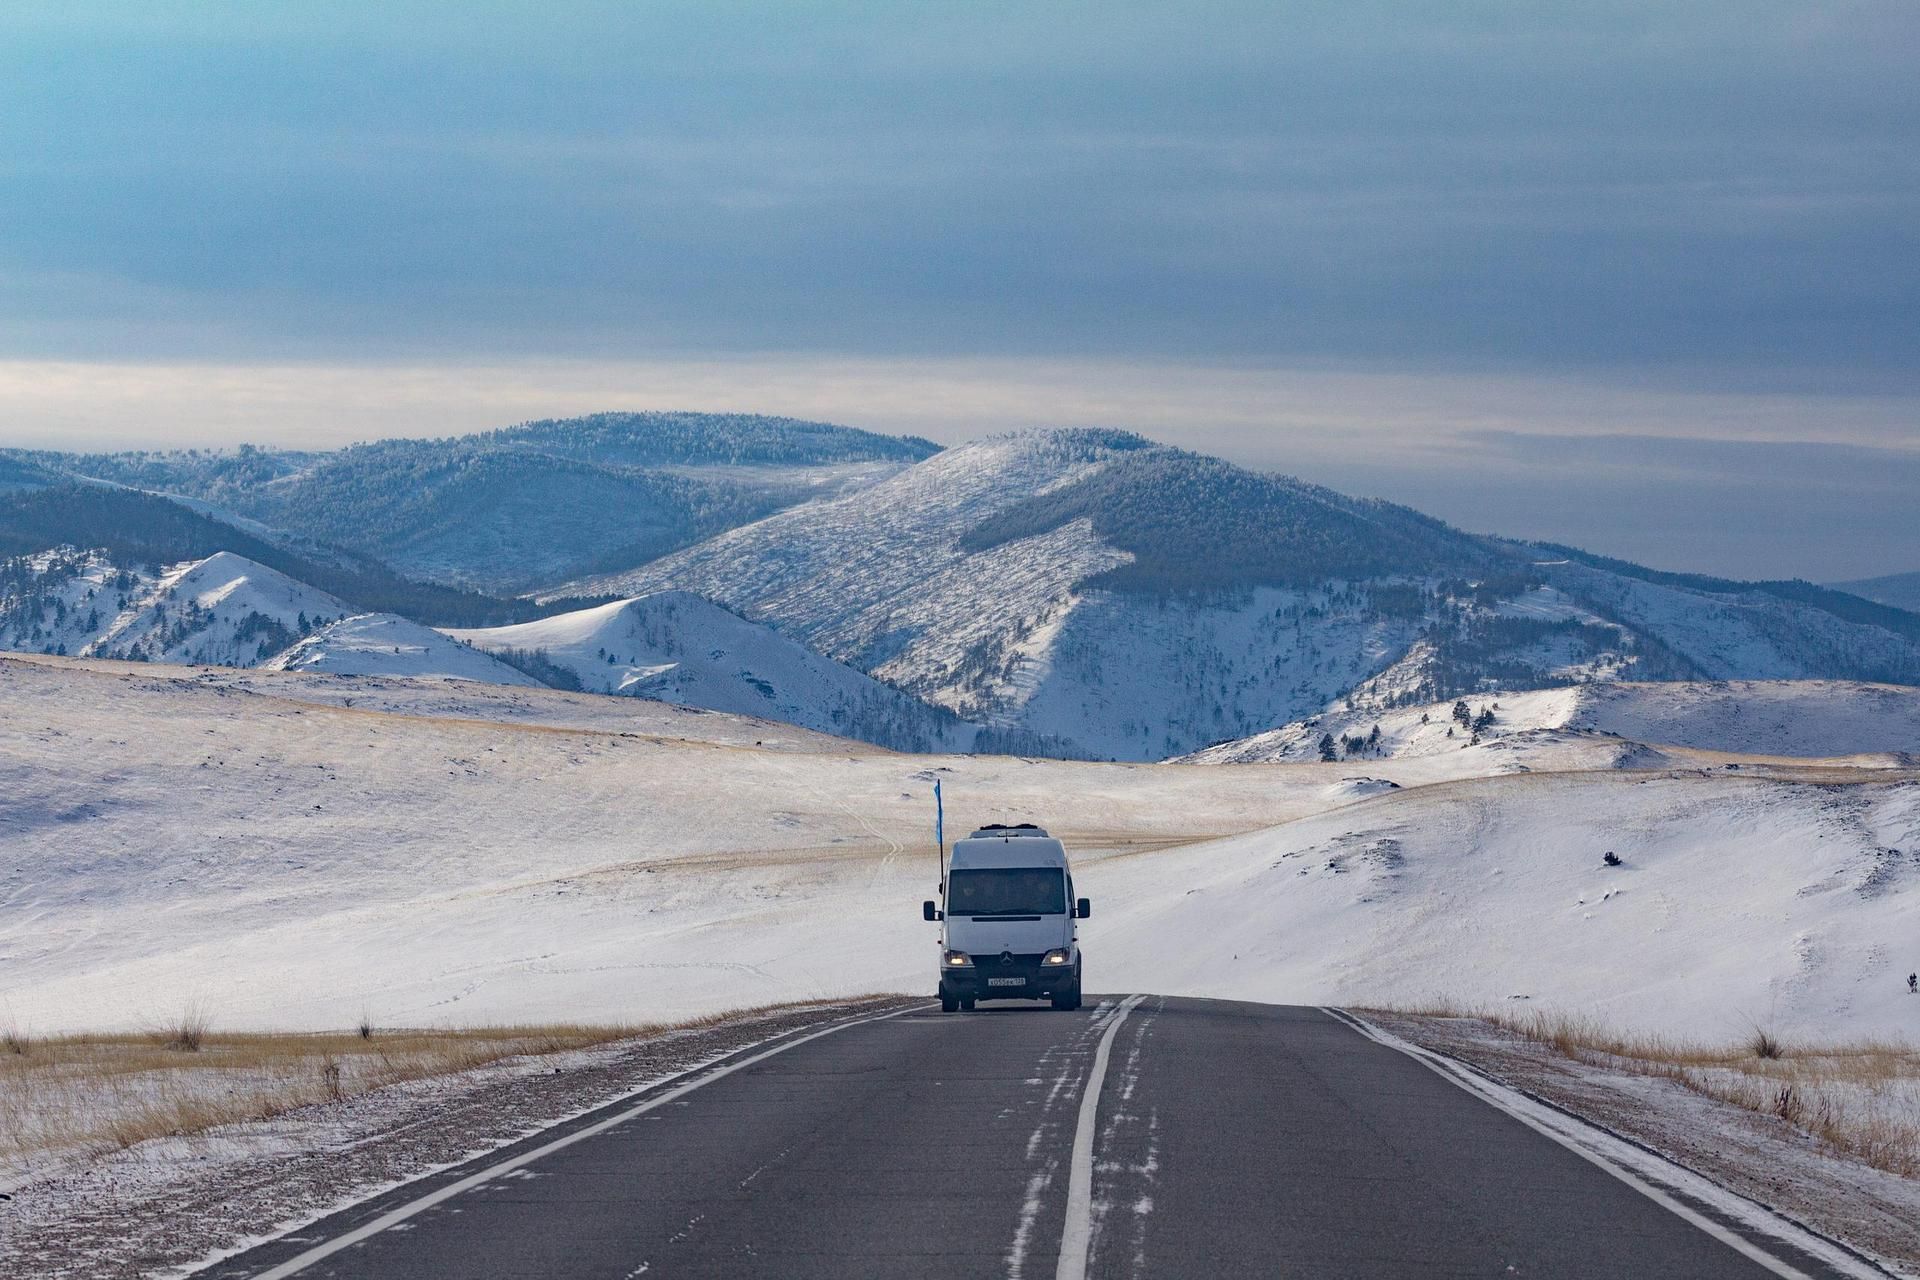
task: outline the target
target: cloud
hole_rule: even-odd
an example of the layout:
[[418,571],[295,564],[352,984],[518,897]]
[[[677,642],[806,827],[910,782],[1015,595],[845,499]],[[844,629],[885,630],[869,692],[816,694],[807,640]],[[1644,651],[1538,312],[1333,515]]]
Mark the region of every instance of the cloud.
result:
[[1920,291],[1920,151],[1906,59],[1920,25],[1911,5],[1824,10],[1749,0],[1678,6],[1612,1],[1570,9],[1372,4],[639,6],[363,6],[26,8],[0,47],[0,344],[16,355],[228,359],[703,356],[793,351],[879,357],[1087,356],[1266,363],[1362,361],[1428,371],[1656,370],[1703,385],[1914,383],[1912,306]]

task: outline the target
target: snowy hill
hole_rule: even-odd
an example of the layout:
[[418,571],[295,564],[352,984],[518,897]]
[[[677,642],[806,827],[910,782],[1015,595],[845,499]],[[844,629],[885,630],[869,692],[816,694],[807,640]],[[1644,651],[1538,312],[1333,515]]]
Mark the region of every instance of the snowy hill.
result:
[[[1119,959],[1114,980],[1183,994],[1338,1003],[1457,1003],[1565,1010],[1615,1025],[1695,1038],[1734,1040],[1761,1025],[1790,1041],[1832,1035],[1920,1039],[1920,1017],[1904,987],[1912,953],[1912,901],[1920,886],[1920,775],[1829,772],[1805,779],[1731,772],[1512,774],[1389,791],[1340,810],[1160,857],[1150,869],[1123,861],[1076,878],[1113,899],[1102,941]],[[1152,968],[1127,961],[1151,950]]]
[[544,687],[540,682],[501,661],[429,628],[391,614],[365,614],[346,617],[327,624],[261,664],[266,670],[464,680],[523,687]]
[[1473,751],[1377,762],[1360,783],[1349,765],[1157,766],[958,756],[910,758],[792,731],[760,749],[765,722],[543,690],[253,672],[208,673],[7,655],[0,665],[0,941],[8,1015],[34,1033],[157,1023],[194,1001],[222,1027],[346,1028],[365,1013],[383,1026],[542,1020],[656,1020],[775,1000],[930,987],[933,932],[918,913],[936,878],[929,828],[931,779],[944,780],[950,828],[991,820],[1040,820],[1067,839],[1095,914],[1082,928],[1091,981],[1103,988],[1311,1003],[1455,1001],[1556,1009],[1690,1037],[1737,1037],[1759,1022],[1784,1036],[1920,1037],[1920,1012],[1906,992],[1920,871],[1920,771],[1748,762],[1740,768],[1476,774],[1493,758]]
[[1405,759],[1458,751],[1477,744],[1497,753],[1522,744],[1532,753],[1543,743],[1583,734],[1622,739],[1620,763],[1649,767],[1666,762],[1652,747],[1676,747],[1754,756],[1825,758],[1867,753],[1920,754],[1920,688],[1827,681],[1730,682],[1596,683],[1568,688],[1471,696],[1461,700],[1380,710],[1334,711],[1182,757],[1182,763],[1233,764],[1319,760],[1324,737],[1341,759]]
[[690,589],[970,720],[1072,739],[1098,757],[1160,759],[1346,706],[1382,709],[1476,693],[1619,679],[1844,678],[1920,683],[1920,619],[1802,583],[1744,584],[1658,573],[1577,553],[1469,536],[1404,507],[1358,500],[1111,431],[1026,432],[955,447],[861,492],[792,508],[628,572],[572,583],[571,594]]
[[440,632],[391,613],[368,613],[244,557],[225,553],[175,565],[124,567],[97,553],[62,549],[0,561],[0,648],[49,654],[348,675],[479,681],[515,687],[557,687],[647,699],[756,717],[908,751],[998,750],[1079,755],[1074,745],[973,725],[691,594],[664,592],[504,627]]
[[[1367,603],[1314,588],[1260,587],[1212,600],[1179,602],[1097,586],[1100,575],[1132,565],[1136,556],[1099,536],[1088,513],[1051,528],[975,534],[984,521],[1015,514],[1035,495],[1071,486],[1137,452],[1163,452],[1138,437],[1107,431],[1014,434],[949,450],[883,483],[837,501],[805,504],[629,574],[575,585],[576,593],[683,587],[774,623],[787,635],[972,720],[1072,739],[1097,755],[1147,759],[1315,708],[1385,662],[1412,639],[1416,623],[1377,616]],[[1311,628],[1294,625],[1311,610]]]
[[483,651],[532,653],[570,673],[584,690],[650,698],[672,703],[771,719],[904,750],[973,750],[979,729],[850,668],[822,657],[791,640],[687,592],[667,591],[506,627],[448,633]]
[[226,552],[164,568],[117,566],[98,554],[60,549],[7,561],[0,574],[0,648],[171,663],[248,666],[263,662],[315,627],[354,612],[337,598],[243,557]]
[[224,552],[170,566],[118,566],[100,553],[58,549],[0,562],[0,648],[41,653],[114,658],[159,663],[473,680],[523,687],[540,683],[506,664],[397,615],[357,612],[334,596],[238,555]]

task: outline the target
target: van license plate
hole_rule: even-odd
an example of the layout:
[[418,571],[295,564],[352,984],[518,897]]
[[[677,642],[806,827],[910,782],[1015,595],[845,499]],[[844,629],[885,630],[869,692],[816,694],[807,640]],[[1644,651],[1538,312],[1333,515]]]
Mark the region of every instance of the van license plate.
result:
[[992,977],[987,980],[988,986],[1025,986],[1025,979],[1021,977]]

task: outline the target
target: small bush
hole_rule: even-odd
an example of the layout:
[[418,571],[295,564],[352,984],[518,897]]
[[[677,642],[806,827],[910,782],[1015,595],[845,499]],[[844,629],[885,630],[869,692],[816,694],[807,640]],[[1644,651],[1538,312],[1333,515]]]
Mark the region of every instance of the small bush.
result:
[[363,1013],[356,1027],[356,1032],[360,1039],[370,1041],[373,1035],[373,1027],[369,1015]]
[[1747,1046],[1754,1057],[1765,1059],[1778,1059],[1782,1057],[1784,1050],[1780,1041],[1767,1029],[1755,1027]]
[[206,1038],[210,1024],[209,1017],[203,1008],[196,1003],[188,1005],[179,1016],[170,1023],[163,1026],[156,1035],[156,1039],[167,1049],[183,1052],[199,1052]]
[[0,1030],[0,1045],[6,1052],[25,1057],[31,1052],[31,1037],[16,1027],[10,1025]]

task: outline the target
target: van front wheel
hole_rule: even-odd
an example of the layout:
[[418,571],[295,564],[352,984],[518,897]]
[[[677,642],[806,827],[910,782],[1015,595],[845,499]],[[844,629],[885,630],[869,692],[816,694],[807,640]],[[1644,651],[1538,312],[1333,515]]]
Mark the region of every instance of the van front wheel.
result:
[[941,1008],[944,1013],[955,1013],[959,1008],[959,1000],[954,996],[942,990],[940,997]]
[[1051,998],[1052,1007],[1056,1010],[1078,1010],[1081,1006],[1081,991],[1077,981],[1074,986],[1067,990],[1055,993]]

